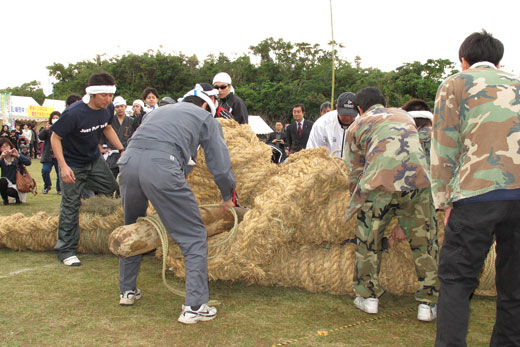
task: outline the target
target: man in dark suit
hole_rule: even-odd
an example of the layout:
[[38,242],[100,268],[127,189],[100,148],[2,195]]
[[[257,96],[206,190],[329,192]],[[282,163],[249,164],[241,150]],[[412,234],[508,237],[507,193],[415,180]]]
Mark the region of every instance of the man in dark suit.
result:
[[313,122],[309,120],[304,120],[305,109],[303,104],[298,104],[292,107],[293,117],[295,122],[291,123],[287,128],[287,141],[288,153],[295,153],[305,148],[313,125]]

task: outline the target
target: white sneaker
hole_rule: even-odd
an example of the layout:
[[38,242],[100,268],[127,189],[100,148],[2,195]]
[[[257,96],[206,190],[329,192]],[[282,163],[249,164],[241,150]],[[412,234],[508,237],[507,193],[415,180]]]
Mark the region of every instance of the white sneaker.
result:
[[178,322],[186,324],[193,324],[199,321],[207,321],[211,320],[215,318],[217,314],[217,310],[215,307],[211,307],[206,304],[202,304],[199,309],[195,311],[191,309],[191,306],[182,305],[182,312],[178,319]]
[[120,300],[119,304],[125,306],[130,306],[134,304],[137,299],[138,301],[141,297],[141,291],[137,288],[135,291],[131,290],[123,292],[125,293],[120,294]]
[[354,301],[355,306],[359,309],[367,313],[372,314],[377,314],[378,312],[378,301],[380,301],[376,298],[365,298],[358,296]]
[[78,259],[76,255],[69,257],[65,259],[62,261],[64,265],[69,266],[81,266],[81,263],[79,259]]
[[426,304],[419,304],[418,309],[417,319],[421,321],[424,321],[429,322],[434,320],[437,316],[437,309],[436,305],[432,307]]

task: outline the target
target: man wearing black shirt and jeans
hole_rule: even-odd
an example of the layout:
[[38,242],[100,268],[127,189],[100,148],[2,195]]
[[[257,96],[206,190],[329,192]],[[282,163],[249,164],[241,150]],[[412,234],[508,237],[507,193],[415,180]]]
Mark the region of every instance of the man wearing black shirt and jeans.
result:
[[122,151],[123,147],[117,135],[111,126],[114,115],[114,107],[112,103],[112,99],[116,89],[114,78],[107,73],[98,73],[91,76],[86,89],[87,95],[80,101],[67,108],[59,119],[51,128],[52,132],[51,141],[52,148],[59,165],[62,182],[62,198],[60,210],[58,233],[58,240],[55,248],[59,261],[68,266],[77,266],[82,265],[76,255],[78,241],[80,236],[79,223],[80,194],[85,187],[103,194],[112,195],[118,186],[107,164],[100,154],[98,144],[103,133],[115,149]]

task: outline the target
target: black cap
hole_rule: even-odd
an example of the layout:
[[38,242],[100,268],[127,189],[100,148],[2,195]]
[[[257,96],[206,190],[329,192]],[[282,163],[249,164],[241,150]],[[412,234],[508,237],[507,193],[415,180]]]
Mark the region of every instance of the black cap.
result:
[[167,96],[161,99],[159,103],[159,107],[162,106],[170,104],[174,104],[177,102],[171,98]]
[[339,115],[344,115],[355,116],[359,115],[353,103],[355,96],[355,94],[351,92],[345,92],[341,94],[340,94],[337,100],[337,111]]
[[202,82],[204,83],[199,83],[199,84],[203,89],[205,91],[210,91],[214,89],[215,89],[211,84],[207,83]]

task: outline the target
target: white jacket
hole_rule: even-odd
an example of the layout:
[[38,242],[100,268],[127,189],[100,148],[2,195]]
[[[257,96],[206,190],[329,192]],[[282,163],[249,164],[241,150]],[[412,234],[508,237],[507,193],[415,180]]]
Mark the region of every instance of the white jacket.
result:
[[315,121],[310,133],[306,148],[328,147],[330,153],[339,150],[333,155],[335,156],[343,158],[344,152],[344,143],[347,127],[343,128],[339,121],[338,122],[337,110],[332,110],[319,118]]

